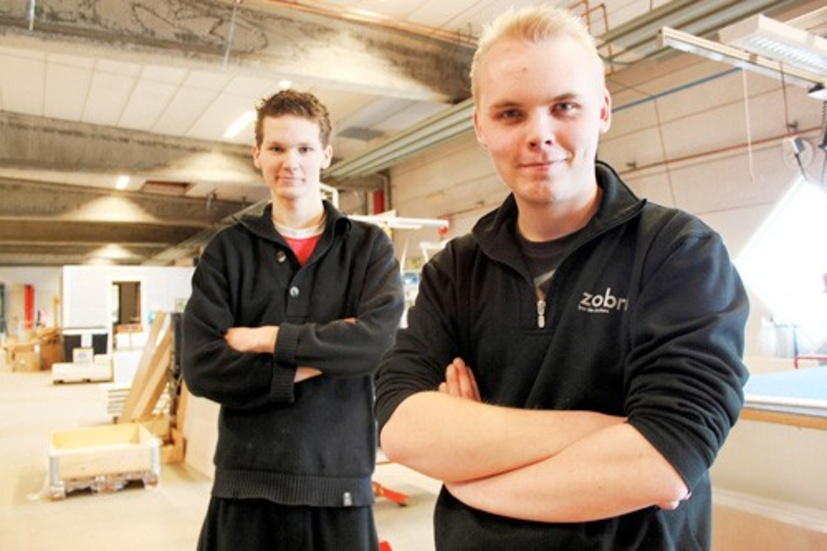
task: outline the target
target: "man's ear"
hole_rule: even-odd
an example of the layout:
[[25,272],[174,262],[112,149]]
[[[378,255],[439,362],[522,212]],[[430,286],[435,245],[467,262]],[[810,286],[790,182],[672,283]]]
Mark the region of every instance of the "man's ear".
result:
[[322,164],[322,169],[327,169],[330,165],[332,161],[332,157],[333,155],[332,151],[332,147],[329,143],[324,149],[323,154],[324,158]]
[[251,149],[252,159],[253,157],[253,163],[256,168],[259,169],[261,168],[259,160],[259,156],[260,150],[258,146],[253,146]]
[[612,103],[611,96],[608,90],[604,88],[600,118],[601,118],[601,123],[600,130],[601,134],[605,133],[611,128],[611,112]]
[[487,144],[482,130],[479,123],[478,116],[476,109],[473,112],[473,124],[477,141],[485,149],[487,149]]

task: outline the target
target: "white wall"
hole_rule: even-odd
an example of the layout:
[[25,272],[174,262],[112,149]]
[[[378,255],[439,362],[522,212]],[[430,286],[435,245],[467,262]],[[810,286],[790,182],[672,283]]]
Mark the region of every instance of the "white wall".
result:
[[174,312],[178,310],[179,303],[189,298],[191,291],[190,282],[194,267],[120,266],[65,266],[63,270],[62,292],[63,306],[61,326],[65,328],[96,327],[110,327],[112,306],[111,293],[112,283],[116,281],[141,281],[141,323],[147,329],[150,325],[150,317],[154,311]]

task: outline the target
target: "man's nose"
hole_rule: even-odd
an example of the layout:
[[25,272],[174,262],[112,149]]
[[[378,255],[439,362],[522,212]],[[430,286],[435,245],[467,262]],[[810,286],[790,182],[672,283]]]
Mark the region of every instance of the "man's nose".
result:
[[555,127],[553,118],[547,112],[533,116],[529,122],[529,133],[527,139],[529,147],[533,149],[549,147],[555,143]]
[[286,149],[284,156],[284,163],[287,167],[291,168],[297,168],[299,165],[300,156],[299,152],[295,149]]

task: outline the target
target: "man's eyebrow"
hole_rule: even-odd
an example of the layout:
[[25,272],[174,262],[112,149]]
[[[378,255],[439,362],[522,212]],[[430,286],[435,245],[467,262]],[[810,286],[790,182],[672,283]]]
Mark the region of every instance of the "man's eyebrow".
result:
[[305,141],[294,143],[285,142],[279,139],[269,139],[271,140],[264,139],[262,143],[271,146],[275,145],[285,147],[316,147],[315,143],[311,141]]
[[[512,100],[502,100],[491,105],[489,109],[492,110],[498,110],[521,107],[524,103]],[[566,92],[550,98],[545,101],[545,103],[555,103],[563,101],[570,101],[581,97],[581,95],[574,92]]]
[[582,95],[577,93],[572,92],[568,92],[559,95],[553,98],[553,101],[564,101],[569,100],[576,99]]
[[521,106],[521,103],[515,101],[507,100],[502,100],[504,101],[497,102],[493,104],[488,108],[491,110],[497,110],[513,108]]

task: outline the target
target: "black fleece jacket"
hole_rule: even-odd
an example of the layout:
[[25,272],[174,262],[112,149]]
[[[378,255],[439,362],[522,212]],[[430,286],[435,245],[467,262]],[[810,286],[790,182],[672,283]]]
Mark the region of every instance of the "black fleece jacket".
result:
[[515,238],[516,204],[511,195],[500,208],[483,217],[469,235],[454,240],[424,267],[418,297],[408,316],[408,328],[399,331],[395,346],[384,358],[377,373],[377,417],[382,427],[403,400],[416,392],[436,389],[450,360],[461,356],[473,370],[483,398],[488,403],[527,409],[590,410],[625,417],[680,473],[694,494],[674,512],[652,508],[604,521],[576,524],[550,524],[514,521],[473,510],[443,491],[434,514],[438,549],[529,549],[628,550],[708,549],[710,538],[710,492],[708,470],[740,412],[747,372],[742,362],[744,326],[748,312],[747,296],[719,235],[694,216],[637,199],[608,165],[597,163],[597,179],[604,193],[598,213],[575,239],[551,280],[545,326],[538,327],[535,288]]
[[[399,267],[389,237],[377,226],[348,219],[327,202],[325,231],[308,262],[301,267],[291,249],[275,230],[271,220],[271,205],[259,217],[247,217],[216,235],[203,253],[192,279],[192,292],[183,317],[182,373],[191,392],[221,404],[213,496],[227,498],[265,498],[280,504],[335,507],[373,504],[371,481],[376,447],[372,375],[383,352],[391,345],[404,305]],[[274,354],[239,353],[228,346],[223,337],[230,327],[257,327],[277,324],[279,331]],[[296,384],[292,383],[297,366],[317,367],[323,375]]]

